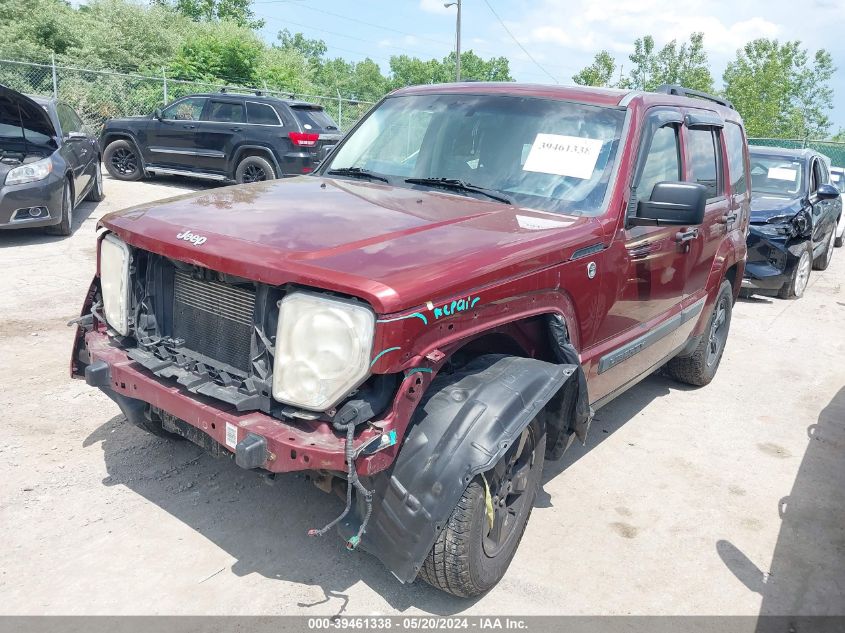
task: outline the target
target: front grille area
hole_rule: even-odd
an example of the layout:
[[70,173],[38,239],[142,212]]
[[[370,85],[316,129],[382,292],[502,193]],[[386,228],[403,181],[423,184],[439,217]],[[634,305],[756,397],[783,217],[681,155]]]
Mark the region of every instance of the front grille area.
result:
[[251,364],[251,345],[255,307],[255,295],[253,291],[218,282],[199,280],[184,272],[176,270],[174,274],[173,317],[173,338],[184,340],[184,347],[249,374]]

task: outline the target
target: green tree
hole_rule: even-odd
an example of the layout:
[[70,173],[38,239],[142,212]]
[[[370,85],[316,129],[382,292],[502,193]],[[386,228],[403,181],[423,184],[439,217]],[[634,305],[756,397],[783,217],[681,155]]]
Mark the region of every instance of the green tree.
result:
[[170,76],[177,78],[209,81],[213,82],[218,81],[235,85],[256,85],[265,45],[253,31],[225,21],[215,24],[201,24],[199,28],[188,36],[175,57],[169,66]]
[[256,29],[264,27],[264,21],[256,18],[251,7],[251,0],[152,0],[153,4],[171,7],[177,12],[197,22],[222,20],[233,22],[240,26]]
[[584,68],[572,77],[574,83],[579,85],[601,87],[612,87],[612,80],[616,70],[616,63],[614,58],[605,50],[601,50],[595,57],[593,62],[588,66]]
[[703,46],[703,33],[692,33],[689,41],[678,45],[676,39],[669,42],[656,55],[654,71],[647,89],[653,89],[663,84],[669,84],[680,85],[690,89],[708,92],[714,92],[714,82],[709,67],[708,58]]
[[314,64],[320,64],[327,51],[327,46],[323,40],[306,38],[302,33],[291,33],[287,28],[277,33],[278,46],[283,49],[296,51]]
[[[431,59],[425,60],[405,55],[393,56],[390,59],[391,80],[390,85],[394,88],[412,85],[435,83],[445,83],[454,81],[456,73],[455,64],[456,54],[452,53],[442,60]],[[461,52],[461,80],[496,81],[512,81],[507,58],[497,57],[486,60],[476,55],[472,50]]]
[[822,138],[830,131],[831,123],[828,114],[832,107],[833,94],[829,82],[835,70],[830,54],[822,48],[811,57],[798,40],[782,43],[776,40],[756,39],[737,51],[736,58],[728,64],[723,76],[726,97],[731,100],[743,117],[749,136],[785,138]]

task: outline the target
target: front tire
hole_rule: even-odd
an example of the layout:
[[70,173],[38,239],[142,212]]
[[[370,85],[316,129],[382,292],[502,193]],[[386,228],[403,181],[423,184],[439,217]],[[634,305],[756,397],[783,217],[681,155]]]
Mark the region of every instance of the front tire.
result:
[[802,253],[797,264],[794,268],[790,279],[787,283],[783,285],[778,294],[781,299],[797,299],[803,296],[809,281],[809,278],[812,267],[812,247],[810,242],[806,242]]
[[813,269],[820,271],[826,270],[831,262],[834,249],[835,235],[835,226],[830,235],[824,253],[817,258],[813,263]]
[[[540,484],[544,458],[546,435],[540,420],[535,418],[491,470],[477,476],[470,482],[436,540],[419,573],[420,578],[436,588],[459,597],[473,597],[483,594],[497,584],[505,574],[524,533]],[[488,490],[492,506],[493,521],[491,526],[487,504]]]
[[733,292],[731,282],[725,279],[721,285],[707,327],[695,351],[689,356],[672,358],[665,367],[670,376],[679,382],[695,386],[704,386],[710,383],[715,375],[722,357],[730,327],[733,302]]
[[94,183],[85,198],[86,201],[98,202],[102,201],[105,197],[103,186],[103,180],[101,163],[98,157],[95,173]]
[[275,171],[270,163],[262,157],[258,156],[247,156],[238,163],[235,173],[235,179],[238,184],[242,184],[276,179]]
[[61,220],[57,225],[50,226],[45,229],[47,233],[55,235],[68,236],[72,234],[73,214],[73,196],[71,187],[69,181],[65,180],[62,195],[62,201]]
[[135,181],[140,180],[143,176],[143,171],[141,165],[141,161],[136,148],[133,143],[123,139],[119,139],[112,142],[106,147],[103,158],[108,172],[113,178],[124,181]]

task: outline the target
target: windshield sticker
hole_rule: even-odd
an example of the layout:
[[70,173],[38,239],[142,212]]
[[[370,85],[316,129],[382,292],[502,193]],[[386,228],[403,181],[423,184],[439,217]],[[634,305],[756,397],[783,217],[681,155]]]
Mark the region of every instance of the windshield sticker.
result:
[[531,230],[543,230],[559,228],[563,228],[571,225],[573,222],[568,222],[548,219],[529,216],[517,215],[516,218],[520,228]]
[[772,167],[768,169],[767,177],[770,179],[794,182],[798,172],[794,169],[779,167]]
[[583,179],[588,179],[592,176],[603,142],[597,139],[539,133],[536,137],[523,167],[524,171],[536,172]]

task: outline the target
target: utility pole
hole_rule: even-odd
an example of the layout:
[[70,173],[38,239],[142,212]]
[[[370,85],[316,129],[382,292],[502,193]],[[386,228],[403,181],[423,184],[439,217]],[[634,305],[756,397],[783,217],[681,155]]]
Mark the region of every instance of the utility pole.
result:
[[461,0],[455,0],[455,1],[444,3],[444,7],[448,8],[455,5],[457,9],[456,26],[456,81],[459,82],[461,77],[460,69],[461,63]]

